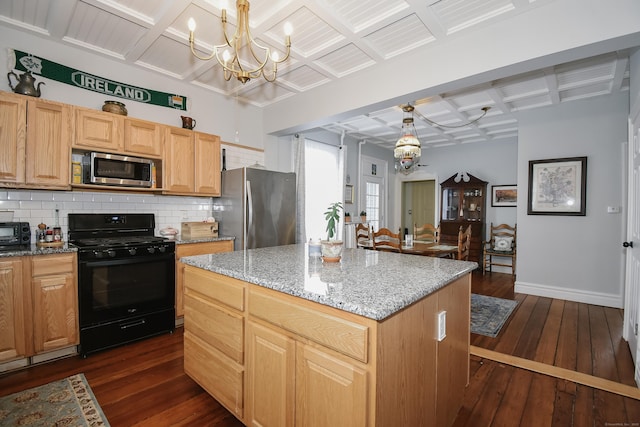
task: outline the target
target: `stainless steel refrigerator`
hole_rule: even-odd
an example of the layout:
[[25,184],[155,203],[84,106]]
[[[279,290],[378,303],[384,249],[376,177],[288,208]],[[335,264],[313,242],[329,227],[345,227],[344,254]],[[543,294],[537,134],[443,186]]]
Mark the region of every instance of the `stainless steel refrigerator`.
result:
[[255,168],[246,167],[222,172],[222,196],[213,200],[213,214],[219,224],[219,234],[225,236],[235,236],[234,250],[238,250],[285,245],[295,243],[296,223],[296,173],[284,173]]

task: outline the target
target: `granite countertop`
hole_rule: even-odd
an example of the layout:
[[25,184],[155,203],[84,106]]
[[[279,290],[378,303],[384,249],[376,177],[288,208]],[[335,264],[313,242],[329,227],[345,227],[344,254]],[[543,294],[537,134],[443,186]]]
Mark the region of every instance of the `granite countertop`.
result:
[[47,248],[47,247],[40,248],[33,244],[26,248],[21,248],[11,249],[0,251],[0,258],[20,256],[45,255],[63,253],[77,252],[77,247],[69,247],[67,243],[65,243],[64,246],[60,247]]
[[195,243],[212,242],[230,240],[235,240],[235,237],[231,236],[208,237],[206,238],[184,239],[181,239],[178,234],[178,236],[179,237],[174,240],[176,244],[176,245],[185,244]]
[[180,259],[184,263],[251,283],[353,313],[376,320],[381,320],[443,287],[450,282],[477,268],[477,263],[423,256],[359,249],[344,249],[341,262],[324,264],[320,258],[309,257],[306,243],[233,252],[185,257]]

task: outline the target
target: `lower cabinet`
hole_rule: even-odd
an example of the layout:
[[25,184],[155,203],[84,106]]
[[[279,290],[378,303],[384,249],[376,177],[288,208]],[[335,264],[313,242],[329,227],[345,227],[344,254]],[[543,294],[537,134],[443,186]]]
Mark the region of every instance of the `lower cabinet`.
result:
[[0,260],[0,363],[46,353],[55,350],[78,345],[77,265],[75,253],[56,254],[5,258]]
[[183,317],[184,313],[184,304],[183,300],[184,286],[184,272],[185,264],[179,262],[180,258],[190,256],[217,253],[233,251],[233,240],[219,240],[221,241],[205,242],[187,243],[176,245],[176,317]]
[[[460,407],[469,375],[470,275],[466,275],[408,307],[379,322],[191,266],[185,266],[185,372],[197,382],[247,426],[278,427],[337,427],[410,426],[451,426]],[[437,315],[446,310],[446,338],[437,342]]]

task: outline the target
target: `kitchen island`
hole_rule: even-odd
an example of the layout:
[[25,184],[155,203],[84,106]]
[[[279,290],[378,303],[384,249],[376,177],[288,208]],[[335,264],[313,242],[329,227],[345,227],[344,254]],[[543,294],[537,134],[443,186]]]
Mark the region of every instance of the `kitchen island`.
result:
[[308,257],[306,244],[285,246],[181,258],[185,265],[185,372],[246,425],[277,426],[451,426],[461,404],[469,373],[470,273],[478,264],[470,262],[346,248],[340,263],[324,263],[318,258]]

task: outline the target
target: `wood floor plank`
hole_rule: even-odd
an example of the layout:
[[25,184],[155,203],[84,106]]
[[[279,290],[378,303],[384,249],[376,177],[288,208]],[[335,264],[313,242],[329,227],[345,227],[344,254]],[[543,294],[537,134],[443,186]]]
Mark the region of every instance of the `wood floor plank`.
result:
[[512,314],[513,318],[511,319],[507,328],[500,334],[502,335],[494,350],[500,352],[512,355],[519,341],[525,334],[527,324],[539,297],[533,296],[527,296],[519,305],[518,309]]
[[511,377],[507,388],[501,403],[495,414],[492,425],[501,426],[514,425],[518,425],[523,415],[525,405],[529,394],[529,390],[533,376],[533,374],[525,370],[519,369],[515,369]]
[[593,363],[591,353],[592,346],[591,343],[591,325],[589,317],[589,312],[588,305],[584,304],[580,304],[578,308],[578,322],[576,356],[576,371],[590,375],[593,374]]
[[614,354],[614,358],[618,372],[618,377],[620,382],[630,385],[636,385],[632,379],[634,374],[633,370],[633,361],[630,349],[628,343],[622,338],[623,322],[623,311],[620,309],[605,307],[604,311]]
[[574,413],[574,426],[594,426],[594,418],[593,414],[594,410],[594,395],[595,389],[581,385],[576,386]]
[[604,311],[604,307],[589,305],[589,316],[591,324],[591,336],[593,368],[592,374],[599,377],[608,379],[612,381],[620,382],[618,375],[618,371],[615,363],[610,363],[610,361],[615,360],[615,356]]
[[527,358],[534,360],[542,335],[546,321],[548,317],[552,299],[539,297],[525,326],[527,333],[521,335],[515,348],[512,353],[514,355]]
[[544,320],[544,325],[538,346],[533,359],[542,363],[553,364],[555,360],[558,347],[558,344],[562,322],[564,307],[564,300],[553,299],[551,303],[546,320]]
[[563,305],[564,307],[562,314],[562,321],[557,342],[556,355],[555,359],[551,364],[567,369],[575,370],[577,362],[578,328],[578,303],[566,301]]
[[555,389],[555,380],[550,377],[542,375],[535,375],[532,380],[522,418],[519,427],[532,427],[551,426],[553,417],[556,390]]

